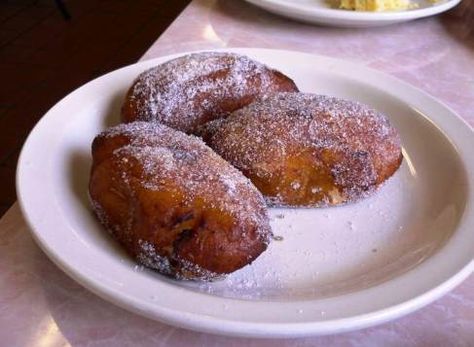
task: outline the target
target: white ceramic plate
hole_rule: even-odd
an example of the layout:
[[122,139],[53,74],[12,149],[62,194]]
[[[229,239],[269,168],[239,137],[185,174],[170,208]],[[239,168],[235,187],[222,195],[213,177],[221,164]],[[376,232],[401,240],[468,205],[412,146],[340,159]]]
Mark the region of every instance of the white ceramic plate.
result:
[[273,13],[297,20],[318,24],[346,27],[366,27],[386,25],[411,20],[430,16],[438,14],[448,10],[457,5],[462,0],[441,0],[434,4],[428,0],[413,0],[411,1],[419,6],[414,9],[401,11],[379,12],[358,12],[332,8],[329,4],[329,0],[246,0],[246,1]]
[[33,130],[23,148],[17,172],[18,195],[22,210],[38,243],[53,261],[73,278],[103,298],[134,312],[175,325],[201,331],[232,335],[277,337],[335,333],[377,324],[410,312],[436,299],[466,278],[473,271],[474,237],[473,189],[474,184],[474,138],[472,130],[448,108],[419,90],[387,75],[347,62],[295,52],[257,49],[236,50],[281,70],[293,78],[303,91],[328,94],[364,102],[386,113],[401,133],[405,158],[402,167],[375,195],[359,203],[336,208],[314,209],[272,209],[271,213],[274,232],[283,237],[284,241],[274,241],[266,252],[252,264],[233,274],[225,281],[213,283],[195,283],[174,281],[135,265],[104,231],[90,212],[87,195],[91,140],[105,127],[117,124],[122,97],[134,78],[143,70],[172,58],[166,57],[143,62],[112,72],[85,85],[64,98],[47,113]]

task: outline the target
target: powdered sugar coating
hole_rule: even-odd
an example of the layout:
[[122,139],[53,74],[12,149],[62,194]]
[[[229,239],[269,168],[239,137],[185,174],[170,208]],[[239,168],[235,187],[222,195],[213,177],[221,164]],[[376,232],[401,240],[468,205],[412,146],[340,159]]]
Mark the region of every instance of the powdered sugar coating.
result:
[[[295,204],[306,206],[315,206],[355,201],[371,192],[395,171],[401,163],[401,148],[398,134],[385,116],[363,104],[338,98],[305,93],[277,93],[255,102],[248,106],[236,111],[226,119],[215,120],[202,127],[200,131],[206,142],[223,157],[246,174],[266,196],[269,203],[275,205],[295,205],[290,201],[293,196],[304,195],[305,199],[313,194],[315,198]],[[300,160],[302,164],[298,167],[285,167],[289,160]],[[320,175],[324,180],[325,187],[319,186],[311,175]],[[307,166],[312,166],[316,169],[309,175],[303,172],[313,169]],[[296,178],[287,182],[283,179],[291,176]],[[287,174],[286,169],[295,171],[294,175]],[[277,188],[268,186],[272,184],[281,184]],[[273,190],[270,195],[266,190]]]
[[[177,278],[189,279],[212,280],[243,266],[253,260],[265,249],[271,234],[265,203],[261,195],[247,178],[217,155],[198,138],[181,133],[159,123],[135,122],[110,128],[96,137],[93,144],[94,161],[91,175],[90,190],[94,210],[103,224],[141,264]],[[229,247],[235,247],[234,252],[227,252]]]
[[205,269],[196,264],[182,258],[179,262],[181,268],[177,272],[167,256],[162,256],[156,249],[153,243],[139,239],[138,242],[140,251],[137,256],[137,261],[147,267],[158,271],[163,274],[175,277],[177,279],[185,280],[191,278],[206,281],[213,281],[222,279],[223,275]]
[[192,133],[197,126],[213,119],[226,116],[231,112],[250,103],[257,98],[266,94],[279,91],[297,91],[296,85],[290,79],[282,74],[269,68],[262,64],[242,55],[222,52],[203,52],[180,57],[150,69],[140,74],[128,92],[122,111],[123,120],[127,122],[138,120],[145,121],[158,121],[173,128],[183,131]]

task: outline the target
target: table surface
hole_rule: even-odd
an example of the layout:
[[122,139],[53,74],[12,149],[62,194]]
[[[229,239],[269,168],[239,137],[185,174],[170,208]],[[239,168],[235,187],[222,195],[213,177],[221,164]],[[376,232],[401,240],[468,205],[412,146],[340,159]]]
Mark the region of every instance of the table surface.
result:
[[[376,327],[337,335],[285,340],[232,338],[182,330],[143,318],[108,303],[81,287],[50,262],[33,241],[17,203],[0,219],[0,342],[6,346],[125,346],[129,345],[158,346],[327,346],[474,346],[474,279],[473,275],[449,294],[413,314]],[[242,1],[214,0],[194,0],[159,39],[151,46],[142,59],[186,51],[227,47],[257,47],[295,50],[345,59],[386,72],[412,84],[431,94],[451,107],[473,127],[474,120],[474,1],[466,0],[453,10],[443,15],[382,28],[360,29],[345,29],[314,26],[291,21],[265,12]]]

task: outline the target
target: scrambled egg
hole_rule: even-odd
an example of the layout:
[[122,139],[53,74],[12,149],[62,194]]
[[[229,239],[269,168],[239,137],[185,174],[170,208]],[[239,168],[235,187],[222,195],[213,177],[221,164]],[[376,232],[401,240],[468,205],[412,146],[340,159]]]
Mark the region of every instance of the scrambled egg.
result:
[[403,10],[410,9],[416,7],[416,4],[410,3],[410,0],[341,0],[339,7],[343,9],[353,10],[360,11],[388,11]]

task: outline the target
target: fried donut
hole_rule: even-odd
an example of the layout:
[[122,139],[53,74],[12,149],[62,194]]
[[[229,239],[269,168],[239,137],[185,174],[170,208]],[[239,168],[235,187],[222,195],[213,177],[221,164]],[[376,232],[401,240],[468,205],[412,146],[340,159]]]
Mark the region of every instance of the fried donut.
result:
[[292,80],[283,74],[245,56],[232,53],[205,52],[183,56],[167,62],[146,71],[139,75],[127,93],[122,109],[122,122],[145,121],[157,121],[178,130],[188,133],[193,133],[197,126],[217,118],[224,117],[233,111],[238,109],[269,93],[299,91]]
[[399,135],[384,115],[362,104],[337,98],[319,95],[299,93],[279,93],[262,99],[235,112],[227,118],[215,120],[203,126],[199,132],[207,144],[246,175],[264,195],[270,205],[281,206],[314,206],[335,205],[355,201],[369,194],[394,173],[401,164],[402,156]]
[[170,276],[181,279],[211,280],[232,272],[252,262],[266,249],[271,231],[263,197],[246,177],[216,154],[199,139],[185,134],[158,123],[136,122],[108,129],[95,138],[92,145],[93,163],[90,176],[89,191],[94,212],[105,227],[139,263]]

